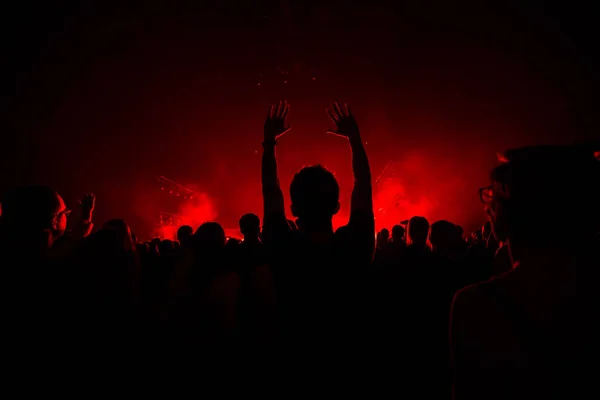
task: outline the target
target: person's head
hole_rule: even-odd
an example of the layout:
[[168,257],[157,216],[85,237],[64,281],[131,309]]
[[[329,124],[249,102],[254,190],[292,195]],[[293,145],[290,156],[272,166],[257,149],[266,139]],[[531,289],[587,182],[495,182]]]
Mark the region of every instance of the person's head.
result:
[[112,219],[106,222],[105,222],[102,228],[103,229],[117,230],[118,231],[125,234],[132,236],[130,228],[126,221],[123,219]]
[[205,222],[196,231],[193,236],[193,239],[196,246],[202,249],[209,250],[218,250],[224,248],[226,241],[226,236],[223,228],[218,222]]
[[339,210],[339,186],[337,180],[332,173],[320,165],[305,167],[296,173],[290,185],[291,207],[292,214],[298,218],[298,224],[300,229],[310,229],[313,227],[321,227],[331,223],[332,218]]
[[404,237],[405,231],[404,227],[401,225],[394,225],[392,228],[392,241],[396,243],[402,241]]
[[245,240],[258,239],[260,232],[260,219],[257,215],[252,213],[249,213],[244,215],[240,218],[239,223],[240,231],[244,237]]
[[229,238],[226,238],[225,248],[228,249],[234,249],[242,243],[239,239],[232,237]]
[[162,254],[168,254],[174,251],[175,249],[175,244],[172,240],[168,239],[164,239],[166,240],[162,240],[159,246],[159,252]]
[[121,240],[125,248],[130,249],[134,249],[135,242],[131,233],[131,229],[127,222],[123,219],[113,219],[108,221],[103,225],[102,230],[107,230],[114,231]]
[[[502,164],[491,171],[491,186],[480,189],[480,198],[486,205],[486,211],[490,219],[493,232],[497,239],[529,247],[543,247],[577,242],[586,236],[593,237],[598,231],[600,225],[599,196],[593,188],[600,180],[600,163],[594,156],[594,149],[584,146],[538,146],[507,151],[501,159]],[[555,234],[557,224],[568,233],[563,236]]]
[[456,239],[459,240],[463,240],[464,238],[464,229],[462,226],[458,225],[453,225],[455,226],[456,234]]
[[67,223],[67,218],[71,211],[67,208],[63,199],[57,192],[50,188],[45,186],[23,186],[15,189],[6,195],[2,202],[2,222],[4,226],[9,232],[32,233],[44,231],[50,232],[55,239],[65,233]]
[[387,228],[383,228],[380,232],[380,239],[382,243],[384,243],[388,241],[390,236],[390,233],[388,229]]
[[177,239],[182,245],[186,245],[194,233],[194,231],[192,227],[188,225],[184,225],[179,227],[176,234],[177,238]]
[[428,220],[424,217],[420,216],[413,216],[409,221],[407,229],[408,244],[422,245],[422,246],[426,245],[429,228],[429,224]]
[[429,236],[429,241],[431,245],[433,251],[445,252],[450,250],[456,241],[457,233],[456,226],[452,223],[448,221],[444,220],[440,220],[435,222],[431,225]]

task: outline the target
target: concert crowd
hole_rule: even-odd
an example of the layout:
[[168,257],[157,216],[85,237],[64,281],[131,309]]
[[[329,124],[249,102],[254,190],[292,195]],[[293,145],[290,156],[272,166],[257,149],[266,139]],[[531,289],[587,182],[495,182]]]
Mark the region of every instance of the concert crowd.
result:
[[[318,164],[298,170],[289,188],[291,208],[287,211],[278,177],[276,148],[287,144],[289,105],[284,101],[269,107],[262,136],[262,168],[263,215],[245,214],[238,221],[243,240],[228,238],[219,222],[207,222],[198,227],[180,226],[175,240],[138,241],[125,220],[114,219],[94,228],[95,195],[86,194],[72,211],[55,190],[44,186],[21,186],[8,191],[0,205],[0,262],[2,266],[4,357],[11,370],[30,376],[40,368],[53,375],[66,364],[78,374],[88,368],[131,369],[130,373],[181,368],[211,370],[197,375],[200,391],[214,373],[234,385],[240,375],[277,387],[279,395],[289,397],[307,389],[314,395],[350,395],[358,385],[366,385],[370,397],[396,395],[408,398],[467,399],[573,398],[583,394],[591,398],[598,391],[593,374],[598,357],[600,196],[597,188],[600,178],[599,148],[589,145],[539,146],[506,150],[478,193],[488,219],[477,232],[470,233],[448,220],[430,221],[418,215],[375,233],[371,170],[357,121],[347,105],[334,103],[327,111],[335,128],[327,132],[348,142],[354,179],[348,223],[334,231],[331,218],[339,211],[339,186],[333,174]],[[66,231],[67,219],[76,219],[75,229]]]

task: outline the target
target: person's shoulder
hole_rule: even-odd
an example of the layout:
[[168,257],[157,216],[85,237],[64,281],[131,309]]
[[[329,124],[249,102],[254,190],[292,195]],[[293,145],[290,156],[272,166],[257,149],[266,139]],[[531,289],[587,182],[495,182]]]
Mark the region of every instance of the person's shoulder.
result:
[[492,280],[474,284],[465,287],[457,291],[454,296],[451,307],[450,316],[450,339],[453,346],[457,346],[459,342],[470,342],[474,347],[476,341],[483,340],[483,338],[488,336],[486,327],[489,325],[488,321],[491,317],[489,311],[489,300],[485,294],[489,285],[496,284]]
[[497,307],[493,293],[500,291],[512,280],[515,270],[511,270],[501,275],[482,282],[469,285],[459,290],[455,293],[452,305],[452,317],[470,315],[479,320],[482,320],[491,317]]
[[512,270],[507,272],[496,277],[493,277],[485,281],[480,282],[468,285],[461,289],[456,292],[455,298],[461,298],[463,301],[467,299],[475,299],[487,297],[487,293],[490,293],[491,290],[501,286],[505,285],[507,281],[511,280],[511,275],[515,272]]

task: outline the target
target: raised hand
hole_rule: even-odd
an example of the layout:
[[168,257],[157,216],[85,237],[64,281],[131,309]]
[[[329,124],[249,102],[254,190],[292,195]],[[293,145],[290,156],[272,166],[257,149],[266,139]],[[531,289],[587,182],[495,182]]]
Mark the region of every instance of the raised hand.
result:
[[286,133],[291,129],[291,124],[286,127],[285,120],[289,110],[289,103],[280,101],[278,105],[270,105],[264,127],[264,141],[274,141]]
[[341,105],[336,102],[327,110],[328,115],[336,125],[337,129],[335,130],[327,130],[327,133],[333,134],[339,136],[345,137],[351,140],[360,138],[360,135],[358,125],[347,104]]
[[93,211],[95,207],[95,195],[92,193],[88,193],[79,201],[78,202],[81,208],[84,215],[91,214]]

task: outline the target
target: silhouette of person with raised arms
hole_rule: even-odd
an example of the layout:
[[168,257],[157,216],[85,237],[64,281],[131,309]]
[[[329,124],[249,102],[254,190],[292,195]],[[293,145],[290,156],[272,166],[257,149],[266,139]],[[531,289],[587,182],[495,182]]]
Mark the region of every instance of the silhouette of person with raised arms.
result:
[[267,247],[277,295],[282,324],[283,337],[299,354],[308,349],[317,352],[320,345],[326,344],[329,351],[345,340],[349,340],[357,330],[348,328],[348,324],[356,324],[357,286],[359,274],[366,271],[372,260],[375,244],[375,235],[370,166],[356,121],[347,106],[334,103],[327,112],[338,128],[327,132],[348,139],[352,153],[352,167],[355,181],[352,193],[350,218],[346,226],[334,233],[332,219],[339,209],[339,186],[333,174],[320,165],[306,166],[295,174],[290,186],[291,208],[292,215],[297,218],[297,231],[293,230],[286,219],[283,194],[279,184],[275,151],[278,139],[291,129],[285,122],[290,107],[287,103],[281,102],[276,106],[271,106],[265,123],[262,162],[262,186],[264,203],[263,240]]

